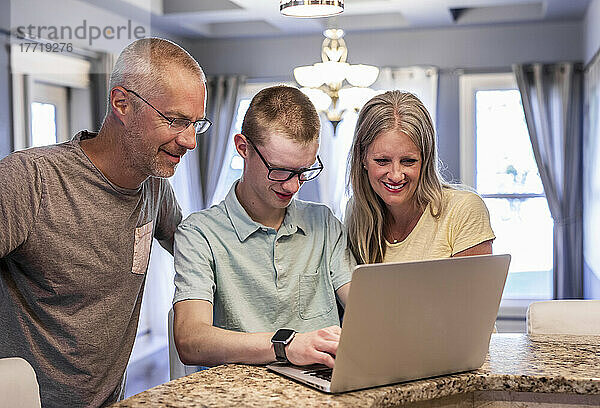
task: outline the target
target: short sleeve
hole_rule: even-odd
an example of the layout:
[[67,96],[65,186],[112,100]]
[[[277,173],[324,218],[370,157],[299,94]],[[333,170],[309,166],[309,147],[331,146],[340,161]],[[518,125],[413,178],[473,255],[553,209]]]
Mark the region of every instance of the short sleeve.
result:
[[486,241],[496,239],[491,226],[489,212],[484,202],[481,197],[474,193],[468,192],[461,192],[459,200],[449,209],[450,223],[449,239],[452,247],[452,256],[460,252]]
[[18,152],[12,154],[0,161],[0,215],[0,258],[5,257],[25,242],[34,225],[42,199],[42,180],[41,173],[35,160],[24,153]]
[[347,235],[345,229],[339,220],[328,210],[328,222],[325,224],[329,227],[330,240],[332,244],[331,258],[329,262],[333,286],[336,291],[345,284],[351,281],[352,277],[352,272],[356,264],[355,260],[349,249],[347,241]]
[[159,207],[157,221],[154,236],[167,251],[173,254],[173,246],[174,234],[182,219],[182,214],[181,210],[169,181],[165,179],[161,179],[161,190]]
[[206,300],[212,303],[214,299],[214,295],[216,288],[214,272],[215,264],[209,244],[203,233],[189,220],[193,215],[177,227],[174,238],[175,292],[173,303],[189,299]]

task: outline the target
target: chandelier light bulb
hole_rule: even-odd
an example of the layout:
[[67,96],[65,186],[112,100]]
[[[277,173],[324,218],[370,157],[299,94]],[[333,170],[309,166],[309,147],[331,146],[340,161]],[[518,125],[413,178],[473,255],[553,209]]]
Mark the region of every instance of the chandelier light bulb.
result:
[[331,104],[332,100],[329,95],[317,88],[311,88],[305,87],[300,90],[308,97],[315,107],[317,111],[327,111]]
[[333,88],[339,88],[346,77],[347,69],[348,71],[349,64],[345,62],[328,61],[324,62],[313,64],[317,71],[316,74],[321,78],[323,82]]
[[323,77],[318,73],[314,65],[312,66],[303,66],[295,68],[293,72],[295,78],[299,85],[304,87],[317,88],[324,83]]
[[379,74],[379,70],[377,67],[368,65],[360,64],[357,64],[349,66],[346,72],[346,78],[349,83],[354,86],[361,87],[368,87],[372,85],[376,80]]

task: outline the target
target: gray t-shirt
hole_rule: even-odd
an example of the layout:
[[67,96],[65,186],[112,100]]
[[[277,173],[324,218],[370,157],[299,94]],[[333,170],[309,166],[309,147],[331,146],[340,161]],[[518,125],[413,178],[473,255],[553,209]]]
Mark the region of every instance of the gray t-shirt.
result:
[[111,184],[92,163],[80,147],[79,140],[94,137],[92,133],[83,131],[68,143],[16,152],[0,161],[0,298],[0,358],[18,356],[28,360],[37,374],[43,407],[101,406],[115,401],[121,390],[122,380],[135,338],[152,238],[157,238],[163,247],[172,252],[173,234],[181,219],[181,213],[168,180],[150,177],[136,190],[123,189]]

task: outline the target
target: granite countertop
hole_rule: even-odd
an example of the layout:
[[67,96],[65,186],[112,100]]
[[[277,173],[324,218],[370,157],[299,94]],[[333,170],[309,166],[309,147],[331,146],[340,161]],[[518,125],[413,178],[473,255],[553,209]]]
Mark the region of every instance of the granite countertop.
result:
[[509,334],[493,334],[485,363],[480,369],[466,373],[444,376],[335,395],[326,394],[312,389],[271,372],[262,366],[232,365],[220,366],[184,377],[153,388],[118,403],[112,407],[143,407],[151,406],[174,407],[243,406],[252,407],[285,406],[354,407],[382,407],[427,400],[478,391],[504,391],[593,395],[600,395],[600,337],[588,336],[533,336]]

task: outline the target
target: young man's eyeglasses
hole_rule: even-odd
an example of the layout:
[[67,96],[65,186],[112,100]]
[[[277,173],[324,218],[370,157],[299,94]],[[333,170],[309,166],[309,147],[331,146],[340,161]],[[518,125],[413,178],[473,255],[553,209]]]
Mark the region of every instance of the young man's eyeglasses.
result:
[[185,118],[170,118],[166,116],[141,96],[136,92],[132,90],[124,88],[127,92],[132,93],[143,101],[158,113],[162,117],[168,122],[170,129],[177,133],[181,133],[185,130],[192,124],[194,125],[196,135],[197,134],[201,134],[207,131],[212,124],[210,120],[206,118],[195,121]]
[[268,170],[267,179],[274,181],[281,181],[279,182],[287,181],[297,175],[300,182],[311,180],[315,178],[320,174],[324,167],[319,156],[317,155],[318,166],[306,169],[296,170],[275,167],[271,167],[257,148],[250,138],[246,137],[246,139],[252,146]]

